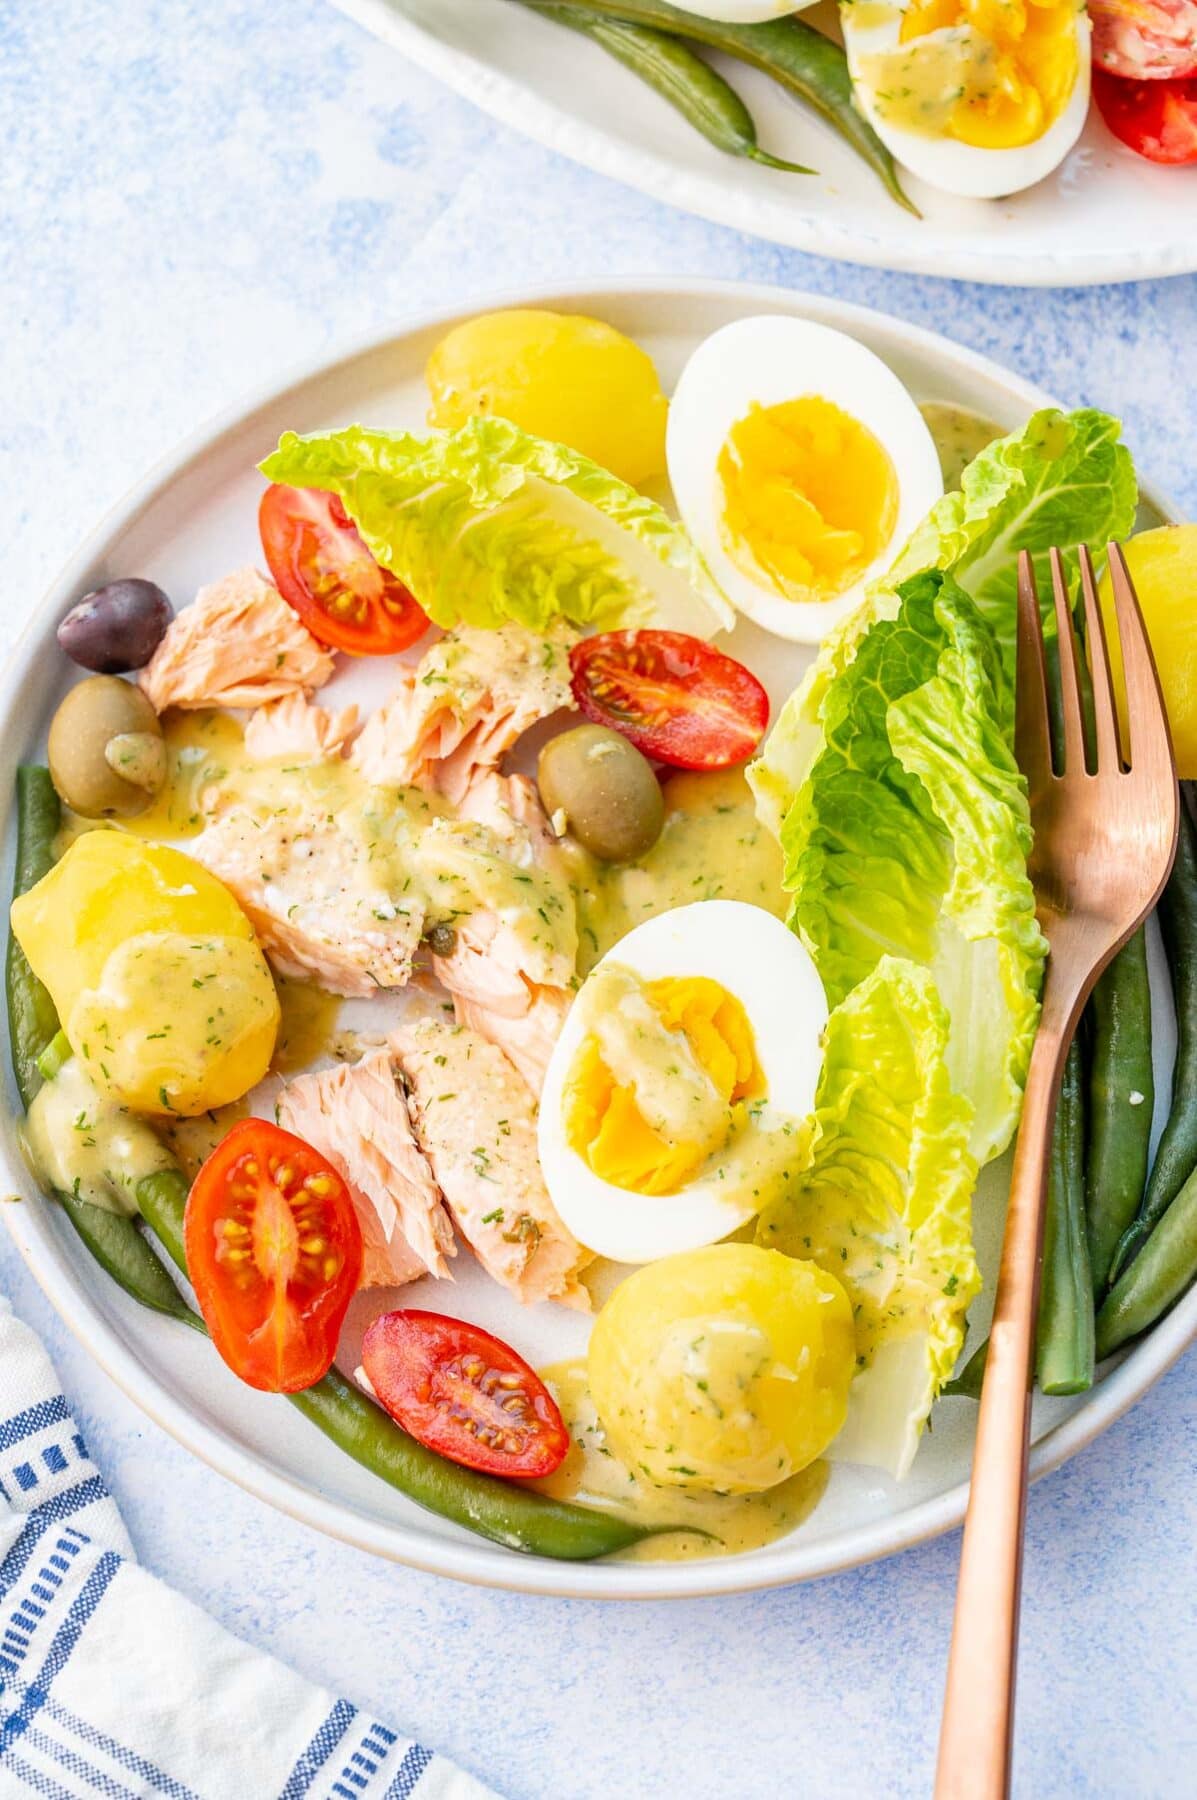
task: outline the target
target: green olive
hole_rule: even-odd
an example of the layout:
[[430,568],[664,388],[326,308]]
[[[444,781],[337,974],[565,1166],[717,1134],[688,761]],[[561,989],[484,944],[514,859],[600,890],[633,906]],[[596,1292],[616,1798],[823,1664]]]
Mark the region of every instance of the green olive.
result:
[[606,862],[627,862],[645,854],[658,839],[664,822],[664,802],[660,786],[649,762],[628,740],[606,726],[586,723],[551,739],[539,753],[538,786],[543,806],[557,829],[567,828],[590,853]]
[[113,675],[95,675],[72,688],[57,709],[49,731],[48,758],[53,783],[62,799],[76,812],[87,818],[131,817],[144,811],[163,785],[166,773],[165,741],[157,715],[142,690]]

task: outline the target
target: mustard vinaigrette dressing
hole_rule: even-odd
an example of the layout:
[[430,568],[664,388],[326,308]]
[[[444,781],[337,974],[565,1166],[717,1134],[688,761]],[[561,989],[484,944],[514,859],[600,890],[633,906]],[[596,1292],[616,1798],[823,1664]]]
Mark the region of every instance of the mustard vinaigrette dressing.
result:
[[667,817],[659,840],[647,854],[629,865],[601,864],[573,841],[562,842],[560,854],[575,894],[578,917],[578,975],[585,976],[604,953],[639,923],[676,906],[716,898],[742,900],[783,918],[788,906],[782,886],[782,852],[769,830],[757,819],[754,803],[742,768],[716,773],[678,772],[663,783]]
[[656,1485],[627,1468],[608,1448],[587,1384],[584,1357],[539,1369],[557,1402],[571,1438],[571,1449],[558,1471],[527,1484],[558,1499],[599,1506],[646,1524],[693,1527],[648,1538],[618,1554],[621,1561],[679,1561],[751,1551],[787,1535],[812,1513],[827,1486],[828,1464],[817,1461],[774,1487],[758,1494],[728,1496]]

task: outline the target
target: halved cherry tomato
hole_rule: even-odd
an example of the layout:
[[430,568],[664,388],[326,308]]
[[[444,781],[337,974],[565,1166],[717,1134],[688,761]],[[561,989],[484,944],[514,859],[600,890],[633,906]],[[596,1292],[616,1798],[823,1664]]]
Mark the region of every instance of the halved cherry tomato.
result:
[[252,1117],[235,1125],[201,1167],[187,1201],[184,1225],[188,1270],[202,1314],[222,1359],[251,1387],[292,1393],[316,1383],[331,1367],[341,1326],[361,1273],[362,1238],[354,1207],[344,1181],[318,1152],[298,1138],[267,1121]]
[[330,646],[359,656],[397,653],[418,639],[427,627],[428,619],[406,587],[372,556],[336,494],[273,483],[264,493],[259,507],[259,528],[265,555],[276,587],[316,638]]
[[1197,163],[1197,75],[1182,79],[1134,81],[1112,76],[1095,65],[1092,72],[1092,93],[1105,124],[1116,137],[1141,156],[1158,164],[1177,165]]
[[398,1310],[377,1317],[364,1334],[361,1364],[381,1404],[413,1438],[449,1459],[470,1468],[499,1475],[529,1477],[548,1475],[562,1463],[569,1449],[569,1435],[556,1404],[535,1371],[512,1348],[478,1326],[456,1318],[420,1310]]
[[645,629],[604,633],[581,641],[571,652],[572,690],[578,707],[589,720],[617,730],[649,758],[676,767],[699,770],[721,769],[744,762],[754,752],[768,724],[769,702],[763,685],[742,665],[696,637],[674,631]]

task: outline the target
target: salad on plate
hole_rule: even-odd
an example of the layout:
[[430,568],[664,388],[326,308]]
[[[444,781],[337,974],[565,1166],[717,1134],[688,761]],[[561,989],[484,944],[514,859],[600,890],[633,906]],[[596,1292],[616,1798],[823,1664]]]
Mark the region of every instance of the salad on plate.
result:
[[[1011,747],[1017,553],[1125,538],[1169,695],[1181,774],[1197,775],[1197,683],[1176,593],[1197,564],[1197,529],[1135,530],[1136,478],[1116,421],[1097,411],[1041,411],[1011,434],[943,399],[919,403],[877,355],[846,334],[794,317],[743,318],[699,345],[668,400],[645,351],[599,319],[514,309],[455,326],[428,359],[428,430],[288,432],[261,463],[260,560],[214,578],[183,605],[134,574],[84,596],[58,626],[61,650],[81,671],[50,724],[46,767],[23,768],[7,994],[29,1162],[103,1269],[135,1299],[201,1329],[242,1382],[284,1396],[346,1452],[415,1501],[509,1547],[555,1557],[706,1555],[751,1548],[790,1531],[815,1508],[834,1460],[903,1478],[960,1359],[979,1276],[972,1213],[977,1172],[1011,1143],[1036,1024],[1044,954],[1027,867],[1030,813]],[[1197,1148],[1177,1125],[1167,1195],[1147,1184],[1147,1108],[1106,1061],[1101,1078],[1130,1123],[1085,1147],[1098,1263],[1063,1230],[1052,1392],[1087,1386],[1102,1354],[1149,1326],[1194,1272],[1175,1251]],[[564,1308],[577,1354],[536,1369],[532,1319]],[[1171,912],[1197,929],[1197,860],[1191,855]],[[1110,1142],[1122,1160],[1116,1202],[1101,1175]],[[1144,1166],[1128,1180],[1128,1135],[1139,1132]]]

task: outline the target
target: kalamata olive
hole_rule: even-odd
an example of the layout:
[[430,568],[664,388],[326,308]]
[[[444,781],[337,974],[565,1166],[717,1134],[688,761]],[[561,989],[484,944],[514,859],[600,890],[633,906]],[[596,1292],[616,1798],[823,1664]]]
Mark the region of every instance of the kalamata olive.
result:
[[86,595],[65,616],[57,628],[57,641],[65,653],[80,666],[102,674],[116,674],[141,668],[150,660],[162,639],[173,616],[173,608],[166,594],[155,583],[139,578],[118,579]]
[[588,723],[554,737],[541,749],[538,765],[538,786],[544,808],[559,829],[563,823],[586,849],[605,862],[625,862],[645,854],[659,838],[664,819],[664,803],[660,786],[649,762],[630,742],[608,727]]
[[432,953],[439,957],[447,957],[452,955],[457,946],[457,932],[451,923],[439,922],[431,926],[427,934],[427,940]]
[[139,688],[112,675],[95,675],[74,686],[61,703],[50,726],[48,758],[52,781],[62,799],[77,813],[90,818],[135,816],[145,810],[164,783],[166,772],[165,744],[160,723],[148,699]]

